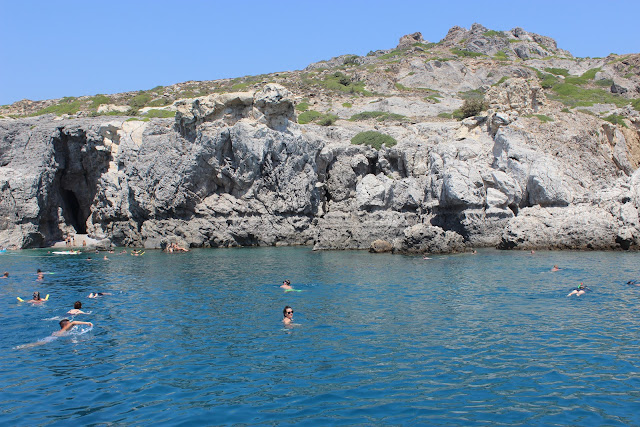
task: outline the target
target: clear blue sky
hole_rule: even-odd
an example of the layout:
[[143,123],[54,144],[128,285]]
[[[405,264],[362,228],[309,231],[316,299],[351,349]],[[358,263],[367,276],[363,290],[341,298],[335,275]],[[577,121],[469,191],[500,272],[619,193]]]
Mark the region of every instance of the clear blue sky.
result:
[[516,27],[554,38],[560,47],[579,57],[601,57],[613,53],[640,53],[640,0],[595,0],[572,1],[562,0],[510,1],[496,0],[485,2],[461,0],[446,1],[369,1],[242,0],[238,1],[170,0],[139,1],[105,0],[0,0],[0,106],[26,98],[34,100],[139,90],[191,80],[205,80],[301,69],[310,63],[347,53],[364,55],[371,50],[394,48],[402,35],[420,31],[427,41],[439,42],[454,25],[469,28],[475,21],[492,30],[508,30]]

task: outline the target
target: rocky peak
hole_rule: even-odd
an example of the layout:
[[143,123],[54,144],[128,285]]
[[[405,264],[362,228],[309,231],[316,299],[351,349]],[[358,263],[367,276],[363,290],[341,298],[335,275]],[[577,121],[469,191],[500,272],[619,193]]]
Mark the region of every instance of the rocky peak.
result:
[[402,36],[399,41],[398,48],[407,47],[412,45],[416,43],[425,43],[425,41],[422,35],[419,31],[414,33]]
[[480,24],[474,23],[469,30],[456,26],[450,29],[447,35],[440,43],[443,47],[456,48],[486,55],[493,56],[501,52],[511,59],[524,59],[543,58],[548,56],[573,57],[569,52],[558,48],[556,41],[549,37],[527,32],[521,28],[517,27],[509,31],[498,31],[490,30]]

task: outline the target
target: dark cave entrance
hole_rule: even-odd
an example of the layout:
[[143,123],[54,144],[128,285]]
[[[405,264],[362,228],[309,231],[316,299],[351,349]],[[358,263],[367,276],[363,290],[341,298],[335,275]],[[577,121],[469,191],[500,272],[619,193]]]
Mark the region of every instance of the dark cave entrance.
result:
[[75,229],[77,234],[87,234],[86,225],[89,216],[83,213],[79,202],[74,192],[66,189],[61,189],[61,195],[63,203],[63,210],[66,214],[65,217],[67,223]]

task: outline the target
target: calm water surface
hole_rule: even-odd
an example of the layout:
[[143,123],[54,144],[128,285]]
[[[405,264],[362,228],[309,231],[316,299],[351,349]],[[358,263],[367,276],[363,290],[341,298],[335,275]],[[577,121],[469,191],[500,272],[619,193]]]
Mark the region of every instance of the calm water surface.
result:
[[[640,288],[626,285],[627,280],[640,279],[640,253],[607,252],[501,252],[487,249],[475,255],[434,256],[430,259],[356,252],[312,252],[309,248],[199,249],[186,254],[167,254],[151,251],[139,257],[109,253],[110,261],[99,255],[55,256],[42,249],[0,254],[0,271],[9,270],[11,278],[0,281],[2,320],[0,326],[0,425],[275,425],[640,425]],[[96,325],[33,347],[23,346],[49,337],[77,299],[90,314],[75,317]],[[16,302],[17,295],[27,300],[35,289],[51,299],[39,308]],[[289,331],[280,324],[283,306],[292,305],[297,326]],[[566,294],[581,281],[592,290],[584,296],[567,298]],[[301,292],[284,292],[279,286],[285,277]],[[95,300],[86,298],[93,291],[114,293]],[[36,268],[49,272],[41,283],[36,280]],[[555,263],[564,269],[550,273]]]

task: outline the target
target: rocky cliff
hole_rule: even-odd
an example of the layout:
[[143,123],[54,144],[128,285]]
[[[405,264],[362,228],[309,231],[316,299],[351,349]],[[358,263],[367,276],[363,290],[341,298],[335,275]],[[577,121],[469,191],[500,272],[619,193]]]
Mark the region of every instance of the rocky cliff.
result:
[[[312,245],[318,249],[390,249],[406,253],[462,251],[470,247],[493,246],[511,248],[637,249],[640,245],[640,149],[638,104],[640,73],[637,56],[577,60],[550,39],[517,29],[496,33],[476,24],[469,30],[454,27],[440,43],[427,43],[418,32],[402,38],[396,50],[371,52],[367,57],[344,56],[309,66],[307,70],[263,76],[240,92],[213,90],[211,94],[172,101],[161,109],[175,115],[171,118],[146,118],[142,107],[135,118],[99,115],[83,110],[58,117],[51,115],[0,119],[0,246],[43,247],[69,234],[86,233],[108,244],[159,248],[171,241],[197,248],[257,245]],[[368,130],[398,141],[381,146],[351,143]],[[456,109],[481,100],[483,109],[456,121]],[[208,85],[220,89],[220,81]]]

